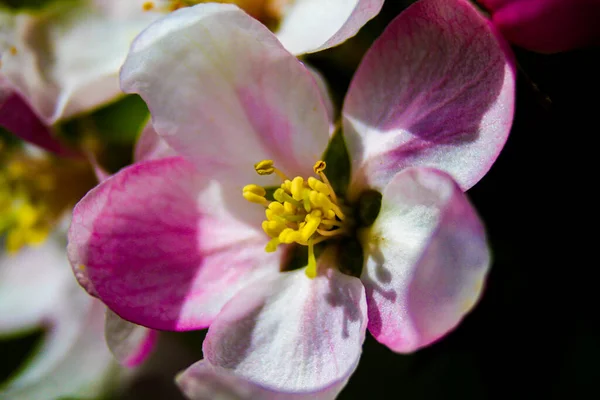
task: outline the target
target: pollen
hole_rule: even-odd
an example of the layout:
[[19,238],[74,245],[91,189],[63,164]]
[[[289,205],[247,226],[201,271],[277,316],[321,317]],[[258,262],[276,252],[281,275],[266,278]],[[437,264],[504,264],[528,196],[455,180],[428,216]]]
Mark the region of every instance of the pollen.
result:
[[65,160],[52,157],[33,156],[24,151],[10,148],[3,154],[0,163],[0,236],[4,237],[5,250],[10,254],[14,254],[26,246],[36,246],[44,242],[59,220],[94,183],[95,179],[92,169],[85,160]]
[[144,2],[142,7],[144,11],[150,11],[154,9],[155,7],[155,6],[154,2],[150,1],[146,1],[148,2]]
[[332,187],[324,173],[326,166],[324,161],[317,162],[313,169],[318,178],[313,176],[306,178],[299,176],[290,179],[280,170],[275,167],[273,160],[263,160],[254,165],[255,171],[261,176],[275,173],[282,179],[282,183],[272,194],[273,200],[269,201],[266,197],[267,190],[260,186],[254,184],[246,185],[243,189],[243,197],[250,202],[265,206],[265,219],[262,224],[263,231],[271,238],[264,249],[268,252],[273,252],[282,244],[290,244],[294,243],[308,247],[308,263],[306,269],[306,275],[313,279],[317,274],[314,245],[339,235],[347,235],[349,231],[345,215]]

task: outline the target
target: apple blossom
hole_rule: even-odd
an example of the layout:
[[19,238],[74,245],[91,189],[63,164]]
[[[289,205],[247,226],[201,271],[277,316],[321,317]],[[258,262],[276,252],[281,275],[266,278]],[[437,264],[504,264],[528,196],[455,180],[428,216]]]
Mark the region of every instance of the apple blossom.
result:
[[94,109],[122,95],[118,80],[118,73],[133,38],[152,21],[159,16],[141,12],[138,7],[127,6],[130,2],[118,0],[83,0],[79,1],[54,1],[39,9],[20,9],[0,8],[0,90],[4,93],[0,97],[0,124],[22,138],[51,151],[64,155],[69,153],[54,137],[52,126],[57,122]]
[[144,1],[142,7],[149,11],[160,11],[167,12],[197,4],[210,2],[235,4],[252,16],[262,22],[273,30],[286,49],[296,55],[318,51],[338,45],[355,35],[364,24],[379,13],[383,4],[383,0],[234,0],[203,1],[199,0],[159,0],[155,1]]
[[253,398],[332,398],[339,392],[357,365],[367,327],[376,339],[396,352],[410,352],[434,342],[456,326],[478,300],[491,261],[482,224],[463,192],[484,176],[501,150],[511,127],[514,102],[514,69],[511,52],[490,23],[465,0],[420,0],[396,18],[366,54],[351,83],[343,106],[343,131],[330,136],[330,122],[321,91],[310,72],[265,27],[232,5],[204,4],[177,10],[150,26],[135,41],[120,74],[123,90],[140,94],[150,108],[154,128],[173,155],[140,162],[120,171],[89,192],[77,205],[69,232],[68,256],[80,284],[122,318],[151,328],[181,331],[210,327],[203,348],[205,359],[178,378],[182,388],[194,398],[204,398],[212,389],[205,379],[241,384],[238,396]]
[[[76,185],[94,177],[81,164],[80,160],[54,161],[39,150],[28,148],[26,152],[21,149],[8,148],[3,150],[0,162],[0,233],[3,237],[2,243],[5,248],[0,257],[0,336],[7,337],[36,328],[45,328],[44,339],[32,358],[21,371],[0,389],[0,399],[44,399],[68,396],[94,396],[102,392],[116,366],[104,342],[103,324],[105,308],[102,303],[85,295],[72,279],[65,249],[65,212],[71,199],[71,207],[78,197],[71,198],[85,192],[86,186]],[[57,185],[64,185],[67,180],[70,185],[58,190]]]
[[[99,300],[89,297],[73,279],[66,251],[66,228],[70,215],[70,208],[96,180],[86,160],[58,158],[30,145],[18,146],[3,145],[0,167],[0,235],[4,249],[0,257],[0,336],[9,338],[31,329],[44,329],[44,335],[40,346],[20,371],[0,388],[0,399],[41,399],[71,397],[95,397],[110,390],[130,373],[118,369],[113,356],[106,344],[104,327],[106,308]],[[120,322],[109,314],[108,318],[109,337],[114,338],[113,332],[116,325],[121,327],[121,342],[129,343],[127,352],[119,351],[119,345],[112,346],[118,361],[127,366],[135,366],[142,362],[153,346],[156,332],[132,325],[129,329],[130,334],[125,342],[122,333],[129,323]]]

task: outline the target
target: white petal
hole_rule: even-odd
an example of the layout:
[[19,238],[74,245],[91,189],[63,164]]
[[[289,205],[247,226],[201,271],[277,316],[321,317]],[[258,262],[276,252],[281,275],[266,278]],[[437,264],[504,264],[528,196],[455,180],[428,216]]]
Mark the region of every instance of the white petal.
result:
[[158,332],[129,322],[124,320],[114,313],[107,309],[106,313],[105,330],[105,336],[107,344],[110,350],[115,357],[122,365],[131,367],[136,366],[146,360],[154,348],[156,341]]
[[139,93],[149,106],[156,131],[165,139],[172,148],[192,161],[201,169],[211,167],[217,177],[226,176],[228,181],[242,186],[258,179],[252,165],[263,159],[273,159],[278,167],[289,175],[308,175],[327,145],[329,124],[326,110],[317,85],[306,68],[282,47],[273,34],[261,24],[234,6],[221,4],[200,4],[193,7],[180,9],[153,24],[136,39],[122,69],[121,81],[124,91]]
[[0,334],[6,334],[17,331],[30,329],[47,319],[62,298],[61,293],[73,285],[73,277],[70,270],[65,250],[66,242],[63,238],[53,236],[39,247],[26,247],[14,255],[9,254],[3,251],[0,256]]
[[482,223],[458,186],[447,174],[437,170],[422,168],[410,168],[396,175],[383,192],[381,211],[373,226],[362,234],[366,263],[361,278],[365,286],[369,308],[369,330],[377,340],[398,352],[410,352],[435,341],[454,328],[478,300],[490,263],[490,256]]
[[191,400],[333,400],[345,385],[346,381],[339,382],[325,389],[315,392],[289,394],[270,390],[246,380],[223,368],[215,367],[205,360],[200,360],[177,376],[176,382],[186,396]]
[[308,278],[303,269],[284,273],[271,280],[264,280],[244,289],[227,304],[210,327],[202,349],[206,360],[215,366],[225,368],[245,379],[274,391],[290,393],[315,392],[346,380],[356,367],[360,356],[367,321],[364,290],[359,280],[331,269],[313,279]]
[[[29,327],[35,326],[32,316],[38,314],[37,325],[46,328],[46,335],[41,347],[23,371],[8,383],[1,395],[1,399],[44,400],[63,397],[98,396],[106,387],[107,379],[116,365],[104,341],[104,317],[105,307],[97,300],[87,295],[72,276],[66,256],[63,239],[63,245],[53,253],[42,247],[38,251],[44,250],[44,258],[28,256],[24,258],[33,264],[21,263],[17,266],[29,272],[29,278],[38,277],[53,288],[46,289],[41,285],[30,285],[26,282],[11,281],[15,290],[20,290],[22,295],[32,297],[21,302],[15,310],[30,316]],[[46,263],[51,257],[62,262],[53,265],[54,270],[48,268]],[[5,307],[7,297],[2,294],[0,306]],[[2,310],[0,314],[3,318],[9,314]],[[3,326],[3,333],[8,335],[7,326]],[[40,305],[41,300],[46,302],[46,308]],[[49,241],[48,247],[52,248],[53,242]],[[61,250],[63,256],[56,255]],[[38,269],[46,273],[38,274]],[[26,322],[18,318],[19,323]]]
[[468,0],[422,0],[414,3],[391,22],[365,55],[348,90],[343,107],[344,131],[352,161],[353,184],[352,193],[364,185],[381,191],[397,172],[409,166],[423,166],[448,171],[465,191],[482,178],[496,159],[508,136],[513,119],[515,74],[512,52],[487,19]]
[[122,93],[119,87],[118,72],[124,60],[130,45],[135,36],[153,20],[158,16],[141,12],[127,18],[120,18],[113,15],[109,16],[85,4],[74,6],[70,3],[61,8],[42,14],[17,14],[12,21],[10,40],[17,52],[3,52],[1,71],[18,89],[34,109],[48,124],[84,111],[88,111],[117,97]]
[[318,51],[338,45],[356,34],[365,23],[378,14],[383,4],[383,0],[296,0],[286,12],[279,28],[276,33],[279,39],[288,50],[294,54],[299,54]]

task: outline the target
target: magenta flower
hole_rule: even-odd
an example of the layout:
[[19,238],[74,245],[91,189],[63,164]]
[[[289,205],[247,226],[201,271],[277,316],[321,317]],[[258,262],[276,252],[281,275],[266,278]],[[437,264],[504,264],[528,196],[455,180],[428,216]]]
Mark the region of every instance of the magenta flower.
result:
[[[325,166],[321,159],[330,139],[330,122],[320,89],[306,67],[288,52],[271,32],[232,5],[205,4],[179,10],[154,23],[137,38],[121,72],[123,90],[140,94],[149,106],[156,131],[175,155],[141,162],[124,169],[89,192],[76,207],[69,235],[68,255],[80,284],[124,319],[155,329],[188,330],[210,327],[204,346],[205,359],[180,376],[180,384],[191,398],[210,398],[207,381],[239,384],[241,398],[332,398],[339,392],[358,363],[367,327],[377,340],[398,352],[410,352],[435,341],[455,327],[478,299],[490,262],[483,226],[462,191],[474,185],[491,166],[503,146],[511,126],[514,102],[514,70],[509,50],[490,25],[467,1],[423,0],[414,4],[394,20],[365,56],[348,90],[343,109],[343,129],[353,172],[346,192],[329,183],[337,165]],[[284,272],[297,249],[304,249],[308,259],[299,268]],[[379,215],[367,222],[364,204],[376,204],[381,199]],[[364,256],[364,264],[347,255],[356,250]],[[270,199],[264,187],[277,189]]]
[[480,0],[481,4],[491,13],[492,21],[509,41],[521,47],[531,50],[544,53],[552,53],[570,50],[582,47],[600,44],[600,30],[597,26],[600,15],[600,3],[596,0]]

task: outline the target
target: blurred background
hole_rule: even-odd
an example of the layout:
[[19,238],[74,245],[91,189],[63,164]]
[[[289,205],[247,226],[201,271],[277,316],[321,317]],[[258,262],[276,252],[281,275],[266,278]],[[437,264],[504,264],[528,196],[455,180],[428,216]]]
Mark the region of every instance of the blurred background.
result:
[[[595,143],[600,130],[600,48],[591,48],[550,55],[538,54],[514,47],[518,65],[517,106],[513,128],[505,148],[491,170],[468,194],[486,225],[494,260],[482,300],[457,329],[437,343],[412,355],[398,355],[379,344],[368,334],[359,366],[339,399],[487,399],[524,397],[549,398],[586,398],[599,396],[600,368],[600,343],[598,285],[594,277],[600,264],[597,254],[600,249],[596,206],[600,203],[597,196],[599,148]],[[381,13],[361,30],[358,35],[340,46],[304,57],[304,61],[320,70],[329,84],[338,111],[350,80],[364,52],[390,21],[412,2],[387,0]],[[95,121],[102,148],[98,151],[100,164],[113,172],[130,163],[135,134],[148,116],[144,104],[138,97],[130,96],[93,113],[89,118]],[[163,352],[152,360],[157,369],[163,367],[175,372],[201,357],[202,331],[182,334],[167,333],[161,336],[161,346],[176,346],[177,350]],[[16,338],[0,338],[0,383],[21,369],[43,338],[44,331],[33,331]],[[119,399],[181,399],[170,380],[148,368],[148,373],[139,377]],[[76,136],[76,121],[64,123],[63,134],[67,138]],[[5,142],[11,142],[10,135],[5,131],[0,134]]]

